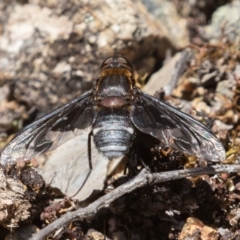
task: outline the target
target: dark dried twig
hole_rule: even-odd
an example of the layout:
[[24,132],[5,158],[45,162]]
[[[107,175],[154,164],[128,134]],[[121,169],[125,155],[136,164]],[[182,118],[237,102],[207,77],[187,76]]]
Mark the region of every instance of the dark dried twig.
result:
[[240,165],[220,165],[216,166],[201,167],[192,169],[177,170],[159,173],[150,173],[144,169],[135,177],[126,183],[113,190],[113,191],[100,198],[85,208],[81,208],[73,212],[69,212],[67,213],[59,219],[48,225],[48,226],[41,230],[32,237],[31,240],[40,240],[45,239],[48,235],[70,223],[74,221],[93,217],[99,209],[109,205],[112,202],[123,195],[144,186],[156,184],[157,183],[189,177],[193,177],[204,174],[214,174],[226,172],[229,173],[236,172],[240,172]]
[[192,55],[188,50],[185,50],[181,52],[181,56],[179,60],[176,64],[174,71],[174,72],[171,77],[171,81],[164,87],[164,91],[166,95],[171,95],[174,89],[176,88],[179,78],[182,74],[186,66],[187,62],[191,59]]

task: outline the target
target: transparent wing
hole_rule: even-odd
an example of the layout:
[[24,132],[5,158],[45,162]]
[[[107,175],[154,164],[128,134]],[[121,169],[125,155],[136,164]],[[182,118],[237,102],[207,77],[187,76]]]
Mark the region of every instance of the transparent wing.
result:
[[137,91],[137,100],[132,109],[130,114],[132,121],[138,130],[151,135],[161,141],[165,145],[198,157],[205,160],[218,162],[225,159],[225,150],[220,142],[208,128],[186,114],[163,102],[138,90]]
[[94,122],[96,117],[96,113],[92,105],[92,91],[90,91],[59,108],[44,116],[31,124],[18,133],[3,150],[1,154],[1,158],[0,163],[4,165],[10,164],[14,164],[18,161],[26,161],[31,159],[46,151],[50,151],[57,147],[71,138],[77,135],[81,134],[86,131],[92,126]]

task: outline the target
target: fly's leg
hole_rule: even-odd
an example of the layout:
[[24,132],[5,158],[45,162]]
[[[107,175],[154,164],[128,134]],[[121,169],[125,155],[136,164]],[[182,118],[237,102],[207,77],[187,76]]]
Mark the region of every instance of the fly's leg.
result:
[[88,158],[89,170],[86,177],[78,191],[72,196],[70,197],[73,197],[77,195],[82,189],[87,181],[91,173],[93,168],[92,167],[92,160],[91,145],[91,141],[93,134],[93,132],[91,131],[88,136]]
[[91,172],[92,170],[92,161],[91,146],[91,141],[93,134],[93,132],[91,131],[88,136],[88,158],[89,168]]
[[151,172],[151,171],[148,165],[147,166],[140,154],[137,153],[133,147],[128,154],[126,156],[126,160],[124,172],[124,174],[125,176],[127,172],[127,168],[129,173],[135,175],[139,173],[139,171],[141,171],[144,167],[147,171]]
[[133,150],[131,150],[126,156],[126,160],[124,174],[125,176],[127,173],[127,171],[130,176],[134,175],[132,176],[134,176],[138,174],[139,173],[138,166],[139,165],[138,162],[138,157],[137,153]]

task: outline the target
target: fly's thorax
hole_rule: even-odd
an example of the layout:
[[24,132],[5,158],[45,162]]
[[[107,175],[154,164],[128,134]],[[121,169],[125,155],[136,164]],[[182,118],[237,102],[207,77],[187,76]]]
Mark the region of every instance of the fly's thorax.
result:
[[116,109],[114,110],[109,109],[105,109],[100,111],[93,127],[93,138],[96,146],[98,150],[104,154],[107,158],[112,159],[118,158],[128,153],[132,145],[133,140],[135,132],[135,129],[130,119],[129,112],[125,110]]
[[98,106],[106,108],[114,109],[118,109],[124,107],[129,106],[132,100],[132,95],[133,97],[132,91],[133,87],[131,83],[131,81],[128,77],[123,75],[114,74],[112,75],[107,75],[102,78],[98,80],[96,89],[95,100],[96,101]]
[[118,54],[114,54],[113,56],[104,60],[101,66],[101,77],[97,80],[96,84],[95,93],[95,100],[96,104],[101,108],[118,109],[123,108],[130,105],[133,98],[133,89],[135,85],[135,81],[133,75],[133,68],[130,62],[126,58],[122,57]]

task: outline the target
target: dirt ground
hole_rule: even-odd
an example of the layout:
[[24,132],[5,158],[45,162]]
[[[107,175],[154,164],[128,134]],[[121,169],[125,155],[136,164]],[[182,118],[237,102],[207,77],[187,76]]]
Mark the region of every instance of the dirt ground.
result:
[[[24,163],[2,164],[0,171],[0,239],[29,239],[33,234],[38,239],[43,239],[36,235],[49,226],[53,226],[51,233],[45,239],[65,240],[96,239],[142,239],[217,240],[240,239],[240,178],[237,171],[208,174],[193,175],[150,185],[124,192],[124,186],[140,173],[142,169],[147,169],[151,174],[210,166],[238,165],[240,160],[239,155],[240,134],[239,130],[240,102],[240,26],[240,1],[214,0],[202,0],[198,1],[182,0],[117,1],[33,0],[0,1],[0,150],[1,152],[18,131],[54,109],[72,100],[94,87],[102,61],[116,52],[130,60],[134,67],[136,84],[144,91],[190,115],[208,127],[220,140],[226,151],[226,159],[222,162],[207,162],[160,144],[156,139],[147,134],[139,133],[130,153],[124,159],[110,163],[92,147],[93,170],[82,190],[77,192],[89,170],[88,163],[87,137],[75,138],[50,153]],[[55,220],[67,218],[67,214],[91,206],[94,211],[72,221],[67,221],[60,225],[54,225]],[[119,198],[106,197],[119,187],[123,193]],[[108,200],[100,207],[93,207],[103,196]]]

